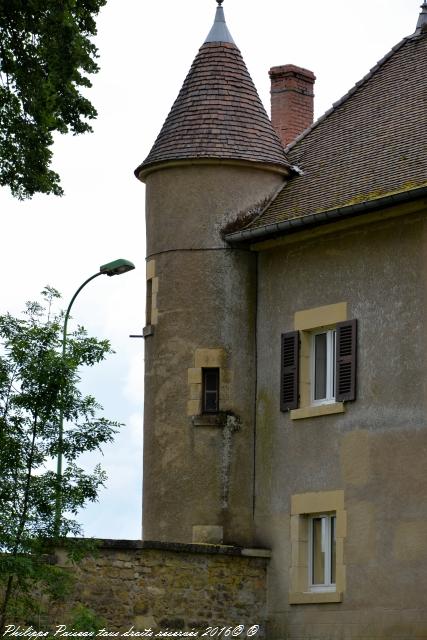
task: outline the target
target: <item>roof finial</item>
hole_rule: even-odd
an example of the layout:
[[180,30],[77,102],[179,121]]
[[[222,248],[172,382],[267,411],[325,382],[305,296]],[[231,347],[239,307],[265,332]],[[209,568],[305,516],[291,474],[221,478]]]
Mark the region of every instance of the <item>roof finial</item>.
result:
[[424,0],[422,5],[421,6],[421,12],[418,19],[417,26],[417,31],[422,29],[421,28],[427,25],[427,1],[425,0]]
[[225,20],[224,11],[222,6],[223,0],[216,0],[217,4],[215,19],[214,23],[210,32],[209,33],[205,43],[210,42],[225,42],[229,43],[234,44],[233,39],[227,27]]

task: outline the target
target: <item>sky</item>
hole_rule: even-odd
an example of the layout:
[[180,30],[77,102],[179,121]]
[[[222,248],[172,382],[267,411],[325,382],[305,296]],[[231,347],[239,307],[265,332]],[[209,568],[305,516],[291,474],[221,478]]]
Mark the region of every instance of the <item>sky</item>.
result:
[[[64,309],[77,288],[103,264],[120,257],[134,261],[137,269],[119,277],[98,277],[82,291],[73,306],[72,318],[98,338],[109,338],[116,353],[103,364],[81,372],[81,391],[93,394],[104,407],[104,414],[125,424],[118,438],[101,453],[85,457],[80,463],[89,469],[99,461],[108,473],[107,487],[100,493],[98,503],[90,505],[79,516],[85,535],[107,538],[137,539],[141,538],[142,498],[143,397],[144,340],[129,338],[129,334],[140,334],[144,323],[145,268],[144,185],[135,178],[132,171],[145,159],[176,97],[193,60],[210,29],[217,6],[215,0],[109,0],[97,19],[100,73],[93,77],[93,87],[85,93],[98,111],[93,134],[56,136],[52,167],[61,175],[64,197],[41,196],[19,203],[6,188],[0,188],[0,212],[2,216],[2,238],[0,256],[1,289],[0,312],[19,313],[27,300],[35,300],[47,283],[62,292]],[[315,118],[319,117],[373,67],[398,41],[414,32],[422,0],[360,0],[356,3],[343,0],[225,0],[223,5],[229,29],[244,58],[262,100],[269,114],[269,67],[290,63],[313,70],[317,78],[315,88]]]

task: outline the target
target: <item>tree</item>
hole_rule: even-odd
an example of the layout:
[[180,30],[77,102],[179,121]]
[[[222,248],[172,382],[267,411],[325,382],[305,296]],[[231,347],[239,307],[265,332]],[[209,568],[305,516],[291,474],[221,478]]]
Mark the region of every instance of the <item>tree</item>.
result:
[[[50,595],[63,591],[66,585],[66,573],[46,560],[51,555],[56,533],[55,506],[57,491],[61,491],[62,512],[59,528],[61,545],[66,544],[68,535],[77,536],[82,532],[74,517],[88,501],[95,501],[106,476],[98,464],[92,473],[85,473],[76,463],[82,452],[97,450],[103,443],[110,442],[120,425],[100,416],[101,407],[92,396],[83,396],[78,388],[78,368],[82,365],[93,366],[112,352],[108,341],[91,338],[81,326],[68,336],[65,359],[61,352],[63,314],[52,316],[52,300],[60,295],[49,286],[44,292],[44,304],[28,303],[23,318],[17,318],[7,314],[0,317],[0,594],[0,637],[13,604],[16,615],[22,615],[22,609],[33,603],[33,592],[37,588]],[[62,453],[67,464],[59,486],[53,468],[58,452],[58,426],[61,409],[65,419]],[[78,548],[72,547],[73,540],[68,539],[70,550],[78,553]]]
[[75,135],[93,130],[87,121],[96,117],[97,112],[88,99],[79,92],[80,87],[92,87],[88,75],[95,73],[100,69],[96,63],[97,49],[90,38],[96,34],[96,24],[94,19],[107,0],[7,0],[0,0],[0,185],[10,187],[12,194],[20,199],[29,198],[38,192],[48,194],[63,195],[58,174],[49,168],[52,156],[53,132],[66,133],[71,130]]

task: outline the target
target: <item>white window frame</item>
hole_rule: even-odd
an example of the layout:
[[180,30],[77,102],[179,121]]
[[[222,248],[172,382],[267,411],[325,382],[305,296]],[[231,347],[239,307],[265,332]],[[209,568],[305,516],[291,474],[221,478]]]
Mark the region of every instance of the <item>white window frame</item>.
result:
[[[318,331],[312,332],[311,343],[311,404],[314,406],[335,403],[335,390],[336,368],[336,328],[324,329]],[[321,399],[315,399],[315,336],[320,335],[321,334],[326,334],[327,338],[326,353],[326,397]]]
[[[314,592],[336,592],[336,583],[331,581],[331,546],[332,528],[331,524],[332,518],[335,518],[335,532],[336,530],[336,513],[322,514],[310,514],[309,519],[309,543],[308,566],[308,583],[309,591]],[[326,542],[324,565],[325,565],[325,580],[323,584],[317,584],[313,583],[313,521],[320,518],[322,519],[322,530],[325,526],[325,532],[324,539]]]

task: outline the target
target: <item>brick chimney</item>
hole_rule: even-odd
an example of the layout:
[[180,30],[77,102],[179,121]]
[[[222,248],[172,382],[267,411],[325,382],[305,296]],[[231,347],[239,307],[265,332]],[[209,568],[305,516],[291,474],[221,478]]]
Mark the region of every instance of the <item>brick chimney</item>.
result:
[[313,86],[316,78],[312,71],[293,65],[284,65],[270,68],[269,74],[271,81],[271,119],[273,126],[285,147],[289,144],[308,127],[313,123],[313,101],[314,97]]

